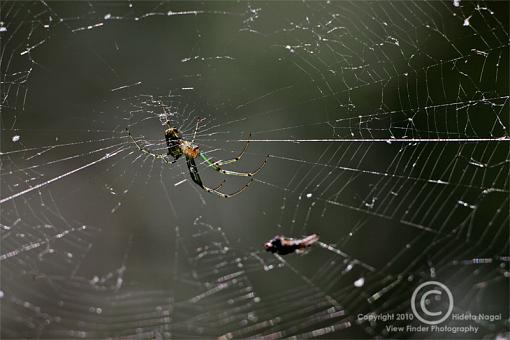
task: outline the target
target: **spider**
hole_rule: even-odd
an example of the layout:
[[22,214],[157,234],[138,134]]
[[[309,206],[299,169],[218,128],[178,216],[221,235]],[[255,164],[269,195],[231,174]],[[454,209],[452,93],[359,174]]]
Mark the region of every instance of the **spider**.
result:
[[275,237],[271,240],[265,243],[264,246],[265,250],[273,253],[277,253],[280,255],[286,255],[294,252],[299,253],[303,253],[306,248],[310,247],[319,240],[319,235],[313,234],[300,239],[287,238],[283,236],[279,235]]
[[[199,157],[210,167],[216,171],[226,175],[249,177],[255,176],[265,165],[269,156],[268,154],[265,159],[257,169],[252,172],[239,172],[223,169],[222,166],[239,161],[244,154],[248,146],[249,140],[245,145],[241,152],[233,159],[213,161],[202,153],[199,148],[194,142],[201,119],[198,118],[193,137],[191,141],[186,140],[179,129],[171,125],[170,120],[165,123],[167,127],[164,133],[168,151],[167,154],[158,154],[151,151],[134,139],[128,127],[126,130],[130,138],[140,151],[152,156],[156,159],[160,159],[167,164],[173,164],[184,154],[187,166],[189,170],[191,178],[199,187],[206,191],[217,195],[221,197],[228,198],[235,196],[247,189],[249,185],[253,182],[253,178],[246,184],[235,192],[229,194],[218,191],[226,181],[224,180],[216,187],[210,188],[204,185],[199,174],[195,159]],[[169,159],[170,155],[173,159]]]

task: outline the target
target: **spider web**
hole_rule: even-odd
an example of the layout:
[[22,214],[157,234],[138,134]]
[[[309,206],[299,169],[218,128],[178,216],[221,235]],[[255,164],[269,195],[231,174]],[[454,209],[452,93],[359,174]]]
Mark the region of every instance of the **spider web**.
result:
[[[455,312],[502,313],[502,321],[476,323],[480,330],[475,334],[448,334],[456,338],[508,336],[509,220],[509,75],[508,2],[427,2],[170,2],[2,2],[0,15],[1,55],[2,164],[1,223],[1,332],[3,337],[80,338],[122,337],[159,338],[217,337],[222,339],[256,337],[272,339],[293,336],[308,338],[431,337],[428,333],[391,333],[384,322],[359,320],[359,314],[410,313],[409,296],[422,281],[435,280],[445,283],[455,294]],[[237,171],[251,171],[270,153],[269,161],[246,192],[227,200],[206,193],[191,181],[184,160],[170,166],[136,149],[125,130],[150,151],[165,154],[164,124],[168,119],[190,140],[200,118],[196,141],[203,153],[215,160],[232,158],[251,140],[243,159],[227,167]],[[303,256],[279,256],[264,252],[261,245],[275,235],[298,236],[320,233],[320,243]],[[201,163],[198,170],[206,185],[213,187],[226,180],[223,190],[228,193],[246,184],[246,179],[219,175]]]

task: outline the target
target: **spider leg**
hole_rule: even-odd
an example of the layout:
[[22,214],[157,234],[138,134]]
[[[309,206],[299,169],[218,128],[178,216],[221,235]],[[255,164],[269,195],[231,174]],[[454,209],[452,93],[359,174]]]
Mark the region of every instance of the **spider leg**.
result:
[[223,169],[222,167],[217,164],[220,162],[212,162],[211,160],[201,153],[200,154],[201,158],[211,167],[216,171],[226,175],[238,176],[247,177],[252,177],[256,175],[266,164],[268,160],[269,156],[270,155],[267,155],[263,162],[262,162],[258,168],[251,172],[240,172],[228,170]]
[[222,197],[224,195],[218,191],[217,190],[221,188],[224,185],[225,181],[224,179],[219,185],[213,188],[210,188],[204,185],[202,188],[206,191],[209,192],[219,194],[217,193],[221,194]]
[[136,146],[140,151],[153,157],[156,159],[160,159],[164,162],[168,164],[172,164],[176,162],[177,158],[171,161],[167,159],[167,154],[158,154],[151,151],[144,146],[140,145],[140,143],[135,140],[130,131],[129,128],[126,128],[128,135],[131,140]]
[[246,184],[235,192],[229,194],[218,191],[224,184],[225,180],[223,181],[217,186],[213,188],[210,188],[204,185],[202,181],[198,172],[198,169],[195,162],[193,158],[186,158],[186,162],[189,169],[192,180],[204,190],[210,193],[212,193],[224,198],[229,198],[237,195],[247,189],[249,185],[253,182],[253,178]]
[[193,136],[191,143],[193,144],[195,140],[197,131],[198,131],[199,125],[199,124],[204,118],[197,117],[197,121]]
[[213,163],[217,165],[217,166],[221,166],[239,161],[244,154],[248,147],[250,142],[249,141],[250,137],[251,139],[251,132],[248,137],[248,140],[243,148],[239,154],[235,157],[231,159],[225,160],[220,160]]
[[213,189],[204,186],[203,188],[208,192],[212,193],[224,198],[229,198],[237,195],[241,193],[246,190],[253,181],[253,179],[252,178],[249,182],[242,187],[236,191],[232,193],[226,194],[228,193],[221,192],[217,190],[215,190],[222,186],[224,186],[223,185],[225,181],[223,181],[219,187]]

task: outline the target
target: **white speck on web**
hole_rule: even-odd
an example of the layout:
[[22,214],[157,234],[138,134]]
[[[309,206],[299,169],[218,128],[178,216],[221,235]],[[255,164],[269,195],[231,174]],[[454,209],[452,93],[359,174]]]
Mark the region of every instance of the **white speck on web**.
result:
[[460,5],[460,0],[453,0],[453,6],[455,7],[459,7]]
[[358,279],[354,282],[354,286],[358,288],[362,287],[364,285],[365,281],[366,280],[362,277]]
[[471,16],[470,16],[466,18],[465,17],[463,24],[463,26],[468,27],[466,26],[470,26],[470,22]]
[[187,179],[184,179],[174,184],[174,186],[177,186],[187,181]]
[[20,141],[20,138],[22,138],[18,135],[16,135],[12,137],[12,142],[16,142]]
[[457,203],[462,206],[467,207],[471,209],[476,209],[477,207],[476,205],[470,204],[464,201],[460,200],[459,199]]

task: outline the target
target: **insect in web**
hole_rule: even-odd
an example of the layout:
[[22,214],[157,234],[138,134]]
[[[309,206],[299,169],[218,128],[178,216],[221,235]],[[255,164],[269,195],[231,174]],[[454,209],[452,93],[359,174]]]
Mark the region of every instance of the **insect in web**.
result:
[[306,249],[310,247],[319,240],[319,235],[313,234],[300,239],[288,238],[284,236],[280,235],[276,236],[272,239],[264,244],[264,247],[266,251],[274,253],[278,253],[280,255],[286,255],[294,252],[298,253],[304,253]]
[[196,158],[200,157],[208,167],[225,175],[248,177],[253,177],[266,165],[269,155],[267,155],[263,162],[253,172],[240,172],[223,169],[223,166],[239,161],[246,151],[249,144],[249,139],[242,150],[236,157],[226,160],[220,160],[214,161],[203,154],[195,143],[195,138],[199,127],[200,119],[198,119],[194,132],[193,137],[191,141],[185,139],[181,131],[177,128],[171,125],[170,121],[166,122],[167,128],[164,133],[168,151],[167,154],[158,154],[148,149],[137,141],[131,134],[129,128],[125,128],[130,138],[140,151],[152,156],[156,159],[159,159],[168,164],[174,164],[181,156],[185,156],[187,166],[189,170],[191,178],[199,187],[208,192],[213,193],[221,197],[228,198],[235,196],[247,189],[249,185],[253,182],[253,178],[247,183],[235,192],[228,194],[218,190],[225,184],[225,179],[216,187],[210,188],[203,184],[195,160]]

